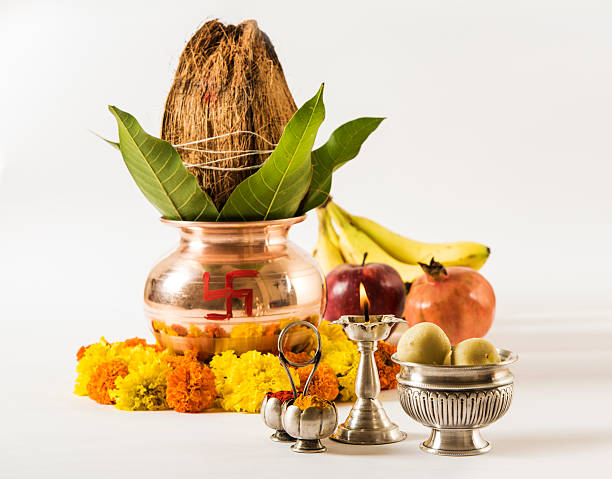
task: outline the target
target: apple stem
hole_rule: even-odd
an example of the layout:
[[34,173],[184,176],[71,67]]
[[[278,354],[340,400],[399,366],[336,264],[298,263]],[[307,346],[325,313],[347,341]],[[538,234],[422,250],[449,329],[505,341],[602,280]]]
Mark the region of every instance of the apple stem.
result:
[[363,256],[363,259],[361,265],[363,267],[365,265],[366,259],[368,255],[368,254],[366,251]]

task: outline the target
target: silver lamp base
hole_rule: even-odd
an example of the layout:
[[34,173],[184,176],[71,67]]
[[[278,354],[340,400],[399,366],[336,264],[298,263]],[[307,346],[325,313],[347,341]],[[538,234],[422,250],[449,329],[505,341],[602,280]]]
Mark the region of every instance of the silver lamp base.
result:
[[432,429],[431,433],[428,439],[420,444],[420,448],[424,451],[432,454],[448,456],[470,456],[483,454],[491,450],[491,446],[487,441],[482,438],[479,429]]
[[364,398],[358,398],[353,407],[347,419],[336,431],[330,438],[339,442],[360,445],[374,445],[387,444],[401,441],[406,438],[406,433],[399,430],[398,426],[390,421],[382,405],[378,399]]

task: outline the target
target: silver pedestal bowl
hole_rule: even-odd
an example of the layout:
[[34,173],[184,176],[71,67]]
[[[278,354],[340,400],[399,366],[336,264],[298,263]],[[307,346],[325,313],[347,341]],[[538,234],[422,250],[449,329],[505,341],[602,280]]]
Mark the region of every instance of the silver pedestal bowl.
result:
[[420,445],[421,449],[432,454],[452,456],[466,456],[487,453],[491,448],[490,444],[480,436],[480,429],[489,425],[501,418],[509,409],[513,397],[514,377],[508,367],[517,360],[518,356],[510,351],[498,349],[501,359],[501,363],[475,366],[437,366],[399,361],[396,354],[391,358],[402,367],[397,377],[400,402],[405,412],[416,421],[432,429],[429,438]]

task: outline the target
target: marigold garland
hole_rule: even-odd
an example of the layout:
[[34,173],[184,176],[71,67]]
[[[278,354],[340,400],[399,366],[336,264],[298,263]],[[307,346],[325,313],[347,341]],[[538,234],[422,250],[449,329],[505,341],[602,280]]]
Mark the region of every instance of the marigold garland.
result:
[[[115,404],[115,408],[127,410],[154,410],[173,409],[179,412],[199,412],[216,405],[228,411],[245,412],[257,412],[266,393],[290,390],[290,384],[284,370],[275,355],[251,351],[238,356],[232,350],[213,356],[209,366],[198,361],[196,352],[188,351],[182,356],[175,356],[160,346],[148,344],[142,338],[133,338],[111,344],[102,337],[99,342],[80,348],[77,353],[77,376],[75,386],[75,394],[88,396],[101,404]],[[346,337],[341,326],[323,322],[319,326],[322,344],[322,361],[314,376],[309,392],[325,399],[345,401],[355,399],[354,385],[360,356],[355,344]],[[380,341],[375,356],[382,390],[396,387],[396,376],[400,368],[390,359],[397,347]],[[313,365],[297,369],[291,368],[295,386],[302,390]],[[297,363],[306,362],[312,355],[312,350],[297,352],[286,352],[287,358]],[[252,333],[265,334],[268,329],[246,325],[233,334],[247,337]],[[217,328],[189,329],[191,335],[221,336]],[[185,334],[180,328],[173,328],[174,334]]]

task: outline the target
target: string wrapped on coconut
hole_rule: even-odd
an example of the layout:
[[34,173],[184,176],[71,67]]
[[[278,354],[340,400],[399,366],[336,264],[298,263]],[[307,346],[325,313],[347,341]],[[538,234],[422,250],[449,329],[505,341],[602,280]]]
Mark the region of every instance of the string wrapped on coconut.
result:
[[224,25],[215,19],[205,23],[189,41],[181,55],[173,83],[166,100],[161,137],[175,145],[184,163],[189,164],[188,168],[220,210],[234,188],[264,162],[282,135],[285,126],[297,109],[271,41],[253,19],[236,25]]

